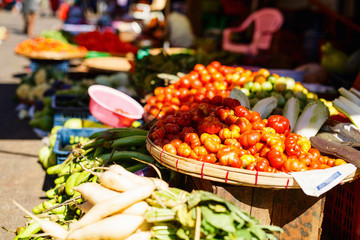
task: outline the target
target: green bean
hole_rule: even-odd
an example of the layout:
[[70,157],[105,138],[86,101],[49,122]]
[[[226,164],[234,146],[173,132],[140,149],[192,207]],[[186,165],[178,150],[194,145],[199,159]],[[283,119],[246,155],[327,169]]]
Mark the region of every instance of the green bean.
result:
[[14,240],[27,239],[31,238],[34,234],[38,233],[41,229],[41,227],[39,223],[35,221],[31,223],[23,230],[23,231],[14,238]]
[[112,148],[117,147],[133,147],[133,146],[137,147],[146,145],[146,136],[136,135],[138,136],[133,136],[125,137],[114,140],[114,141],[111,146]]

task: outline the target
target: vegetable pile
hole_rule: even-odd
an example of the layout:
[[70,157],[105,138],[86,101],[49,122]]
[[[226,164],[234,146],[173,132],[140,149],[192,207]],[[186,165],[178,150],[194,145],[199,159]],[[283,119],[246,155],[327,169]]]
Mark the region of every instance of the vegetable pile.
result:
[[[303,171],[314,169],[322,169],[347,163],[343,160],[321,155],[319,151],[312,147],[308,137],[291,132],[290,121],[282,115],[272,115],[267,119],[263,119],[258,111],[250,111],[245,107],[240,105],[239,100],[214,96],[209,103],[193,103],[188,110],[182,109],[159,119],[150,135],[152,141],[161,147],[167,152],[183,157],[221,165],[267,172],[282,172]],[[310,122],[309,116],[316,116],[306,111],[304,115],[299,117],[300,126]],[[314,126],[320,123],[316,122]]]
[[274,233],[283,231],[279,227],[268,225],[261,225],[258,220],[216,195],[205,191],[194,191],[190,193],[186,191],[169,187],[165,181],[157,178],[141,177],[127,171],[119,165],[112,165],[103,172],[99,174],[98,183],[88,182],[73,188],[74,193],[81,194],[83,202],[76,211],[82,212],[78,220],[72,220],[69,226],[65,227],[54,221],[54,218],[48,220],[44,219],[44,215],[34,214],[27,211],[15,202],[15,204],[31,216],[33,222],[21,233],[15,239],[30,238],[36,232],[43,232],[53,238],[61,240],[106,239],[137,239],[246,239],[276,239]]
[[94,32],[81,33],[74,37],[75,43],[79,45],[84,47],[90,51],[108,52],[115,55],[120,54],[132,53],[137,54],[138,48],[132,44],[128,42],[122,42],[118,35],[108,31],[104,32],[96,31],[92,31]]
[[[145,148],[147,130],[131,128],[123,128],[121,129],[110,129],[94,133],[90,136],[88,141],[84,141],[74,146],[68,157],[63,163],[56,165],[52,165],[48,162],[42,162],[48,175],[54,176],[54,187],[46,191],[47,200],[34,207],[31,211],[39,217],[53,221],[61,225],[65,228],[68,228],[70,223],[77,220],[83,214],[80,205],[84,202],[80,197],[80,192],[74,191],[74,187],[84,183],[92,183],[97,182],[104,167],[116,163],[122,166],[128,171],[143,174],[146,163],[153,163],[154,160]],[[27,228],[22,230],[15,239],[19,239],[28,237],[42,230],[37,223],[29,221]],[[52,152],[50,158],[54,159],[54,155]],[[46,155],[48,153],[40,153]],[[134,185],[127,185],[130,187]]]
[[[165,87],[158,87],[154,89],[154,96],[148,97],[145,109],[148,114],[153,117],[161,117],[167,114],[171,114],[175,111],[181,109],[188,109],[192,103],[209,102],[214,96],[229,97],[230,91],[236,88],[240,89],[244,96],[241,98],[248,98],[246,107],[259,111],[258,108],[263,108],[268,110],[266,118],[270,113],[275,112],[281,113],[286,103],[291,97],[295,97],[299,102],[301,111],[309,102],[317,99],[317,95],[308,91],[302,84],[289,77],[281,77],[276,74],[270,74],[268,70],[262,69],[253,72],[242,67],[234,67],[223,65],[216,61],[212,61],[209,65],[196,64],[192,70],[187,74],[183,76],[176,82]],[[265,102],[271,102],[271,108],[263,107]]]
[[29,55],[39,52],[49,52],[66,53],[71,54],[86,53],[87,51],[88,50],[84,47],[80,46],[74,46],[70,44],[61,41],[43,37],[36,37],[38,38],[24,40],[17,45],[15,49],[15,52],[21,54],[31,54]]

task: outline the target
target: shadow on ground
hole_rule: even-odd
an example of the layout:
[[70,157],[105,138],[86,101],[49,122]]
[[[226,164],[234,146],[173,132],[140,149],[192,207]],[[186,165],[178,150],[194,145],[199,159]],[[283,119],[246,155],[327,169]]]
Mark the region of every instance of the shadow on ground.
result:
[[0,128],[0,139],[39,139],[39,138],[30,126],[29,123],[29,119],[22,120],[18,118],[16,108],[18,104],[15,97],[16,88],[18,87],[18,84],[0,84]]

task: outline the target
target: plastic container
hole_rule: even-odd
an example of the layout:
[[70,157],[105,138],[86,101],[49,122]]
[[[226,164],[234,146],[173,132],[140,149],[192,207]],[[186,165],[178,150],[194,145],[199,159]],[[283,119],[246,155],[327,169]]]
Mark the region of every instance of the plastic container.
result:
[[349,240],[360,239],[360,180],[358,179],[353,182],[338,186],[333,189],[326,194],[326,197],[322,230],[324,232],[333,239]]
[[91,114],[102,123],[112,127],[130,127],[133,122],[142,118],[144,113],[143,107],[135,100],[129,96],[125,94],[120,91],[113,88],[101,85],[93,85],[89,87],[88,91],[90,98],[89,109]]
[[64,146],[69,145],[76,144],[80,142],[86,141],[90,135],[96,132],[103,131],[105,130],[102,128],[86,128],[76,129],[66,128],[62,128],[57,131],[57,135],[55,143],[53,149],[54,154],[55,152],[57,164],[61,164],[68,156],[71,152],[71,150],[64,150]]

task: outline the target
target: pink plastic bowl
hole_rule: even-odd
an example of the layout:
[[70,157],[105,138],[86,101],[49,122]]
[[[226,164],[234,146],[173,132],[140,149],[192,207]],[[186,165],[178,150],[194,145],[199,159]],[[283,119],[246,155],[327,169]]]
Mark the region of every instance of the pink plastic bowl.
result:
[[[113,88],[101,85],[93,85],[89,87],[88,91],[90,98],[89,109],[91,114],[98,120],[104,124],[108,125],[112,127],[130,127],[134,121],[142,118],[144,113],[143,107],[135,100],[129,96]],[[121,112],[115,110],[120,108]]]

